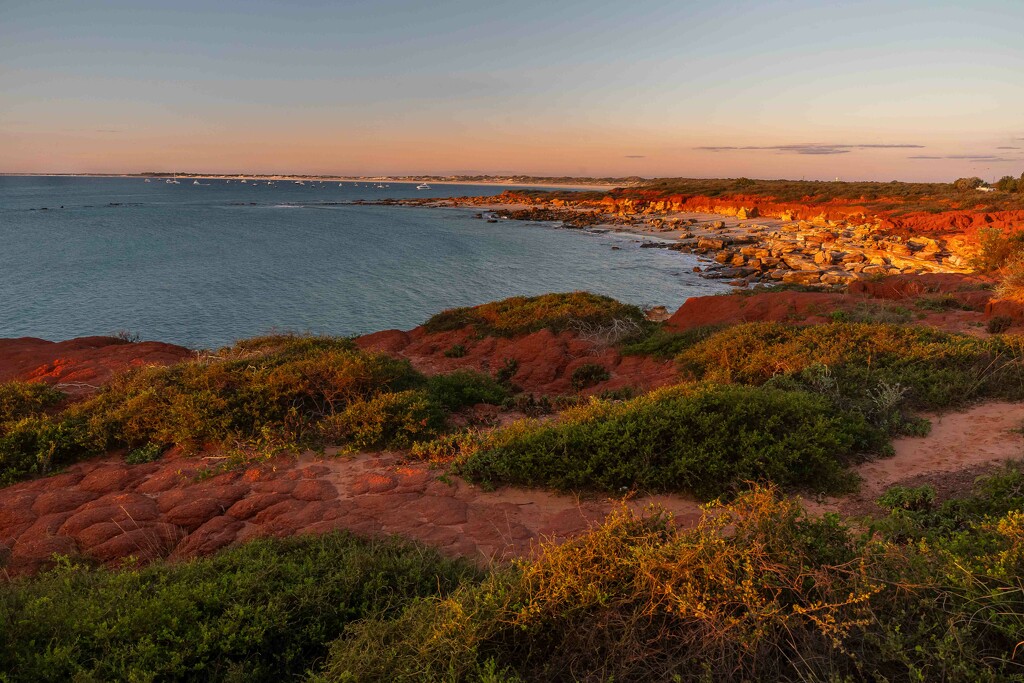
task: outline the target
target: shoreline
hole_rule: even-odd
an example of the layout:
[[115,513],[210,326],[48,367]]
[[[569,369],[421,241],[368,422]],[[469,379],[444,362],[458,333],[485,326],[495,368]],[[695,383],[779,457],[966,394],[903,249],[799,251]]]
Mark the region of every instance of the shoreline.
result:
[[257,175],[179,174],[154,175],[140,174],[54,173],[0,173],[0,177],[43,177],[72,178],[129,178],[161,180],[167,178],[174,178],[204,180],[291,181],[316,182],[391,183],[415,185],[424,182],[433,185],[451,185],[532,188],[608,191],[622,187],[622,185],[608,184],[521,182],[510,180],[458,180],[406,179],[406,177],[370,177],[303,175]]

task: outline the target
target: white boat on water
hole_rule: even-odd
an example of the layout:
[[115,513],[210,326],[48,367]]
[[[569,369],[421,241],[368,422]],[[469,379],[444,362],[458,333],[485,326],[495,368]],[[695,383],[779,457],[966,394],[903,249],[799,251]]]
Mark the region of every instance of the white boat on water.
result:
[[423,183],[422,183],[415,188],[418,190],[428,190],[433,189],[425,182]]
[[144,180],[145,183],[149,183],[152,181],[148,178]]

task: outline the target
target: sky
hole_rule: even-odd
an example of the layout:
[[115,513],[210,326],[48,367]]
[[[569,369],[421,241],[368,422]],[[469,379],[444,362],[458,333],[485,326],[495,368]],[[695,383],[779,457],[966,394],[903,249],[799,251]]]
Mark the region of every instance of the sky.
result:
[[0,172],[130,173],[157,170],[358,175],[516,173],[542,175],[731,177],[813,179],[943,181],[974,175],[990,180],[1024,171],[1024,0],[773,0],[749,1],[458,0],[210,1],[0,0]]

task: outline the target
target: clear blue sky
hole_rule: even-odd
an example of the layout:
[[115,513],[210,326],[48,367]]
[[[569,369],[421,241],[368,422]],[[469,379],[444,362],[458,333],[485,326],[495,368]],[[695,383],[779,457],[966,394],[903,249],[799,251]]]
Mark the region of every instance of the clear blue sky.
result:
[[0,0],[0,171],[131,172],[154,169],[272,172],[404,173],[511,172],[558,174],[944,179],[975,174],[990,178],[1024,170],[1024,1],[703,2],[642,0],[624,2],[501,2],[379,0],[375,2],[152,2]]

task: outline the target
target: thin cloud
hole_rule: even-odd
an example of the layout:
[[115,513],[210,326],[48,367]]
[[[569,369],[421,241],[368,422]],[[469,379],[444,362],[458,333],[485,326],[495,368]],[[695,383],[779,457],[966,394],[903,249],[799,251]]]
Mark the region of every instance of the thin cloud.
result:
[[953,155],[942,155],[938,156],[928,155],[918,155],[908,156],[907,159],[922,160],[962,160],[980,162],[1008,162],[1017,161],[1018,159],[995,155],[987,154],[955,154]]
[[996,149],[1001,150],[1017,150],[1021,149],[1020,147],[1010,146],[998,146],[1000,147],[996,147]]
[[804,155],[831,155],[846,154],[859,149],[923,149],[924,145],[910,144],[841,144],[807,143],[803,144],[775,145],[771,146],[707,146],[695,147],[696,150],[717,152],[730,151],[744,151],[751,150],[772,151]]
[[118,133],[123,132],[119,129],[97,129],[93,132],[102,133]]
[[646,155],[625,155],[624,158],[631,159],[642,159],[646,158]]

